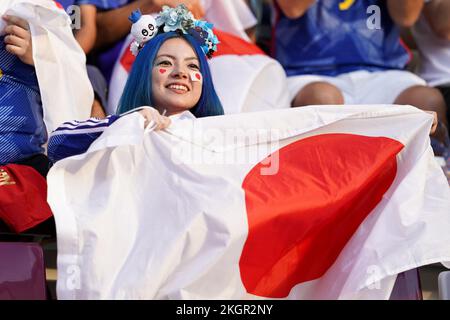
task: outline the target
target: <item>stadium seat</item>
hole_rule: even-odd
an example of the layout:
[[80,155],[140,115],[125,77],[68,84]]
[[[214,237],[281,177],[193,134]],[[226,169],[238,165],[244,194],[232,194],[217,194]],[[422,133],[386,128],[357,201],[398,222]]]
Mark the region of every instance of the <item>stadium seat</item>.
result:
[[420,281],[419,273],[418,269],[413,269],[401,273],[397,275],[396,281],[389,300],[423,300],[422,291]]
[[444,300],[450,300],[450,271],[445,271],[440,273],[438,279],[439,295],[439,299]]
[[12,230],[0,219],[0,242],[36,242],[40,243],[44,240],[52,239],[56,238],[56,231],[53,217],[21,233],[16,233]]
[[37,243],[0,242],[0,300],[44,300],[47,298],[46,291],[46,283],[44,261],[42,248]]

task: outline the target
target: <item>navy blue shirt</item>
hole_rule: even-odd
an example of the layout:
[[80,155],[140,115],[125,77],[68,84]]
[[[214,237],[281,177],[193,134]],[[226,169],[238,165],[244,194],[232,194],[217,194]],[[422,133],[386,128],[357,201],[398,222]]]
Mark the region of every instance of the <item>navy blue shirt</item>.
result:
[[99,9],[102,10],[106,10],[118,8],[132,1],[129,0],[57,0],[57,2],[61,4],[66,11],[70,5],[77,5],[90,4],[95,6]]
[[[357,0],[346,10],[338,8],[341,1],[317,0],[306,12],[303,16],[296,19],[288,19],[279,9],[274,28],[275,39],[273,55],[283,66],[289,76],[308,74],[315,74],[333,76],[357,70],[375,71],[393,69],[403,69],[408,61],[409,55],[400,42],[399,29],[394,23],[389,14],[385,1],[375,0]],[[370,29],[367,25],[367,21],[374,13],[367,13],[367,8],[372,5],[377,5],[380,9],[380,19],[381,29]]]

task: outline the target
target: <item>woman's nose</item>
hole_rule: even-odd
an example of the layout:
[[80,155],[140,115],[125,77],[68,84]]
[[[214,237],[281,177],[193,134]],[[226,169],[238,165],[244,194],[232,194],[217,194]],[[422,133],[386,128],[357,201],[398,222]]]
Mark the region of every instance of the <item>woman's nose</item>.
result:
[[179,79],[188,79],[188,75],[187,71],[186,71],[181,68],[175,68],[172,73],[172,77]]

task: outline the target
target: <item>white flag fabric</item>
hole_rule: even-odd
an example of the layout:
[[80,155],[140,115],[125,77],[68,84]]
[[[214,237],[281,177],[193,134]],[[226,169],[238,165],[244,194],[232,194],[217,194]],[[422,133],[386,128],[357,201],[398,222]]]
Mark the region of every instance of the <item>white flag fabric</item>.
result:
[[[59,8],[53,1],[43,0],[1,0],[0,5],[0,15],[6,14],[23,18],[29,23],[32,39],[34,64],[39,85],[47,133],[51,132],[64,122],[76,119],[83,120],[89,117],[94,97],[93,90],[88,77],[85,64],[86,58],[84,53],[76,41],[72,33],[70,18],[63,9]],[[4,21],[0,21],[0,35],[5,27]]]
[[431,116],[413,107],[387,105],[383,106],[319,106],[193,119],[184,114],[164,132],[144,132],[142,116],[135,113],[120,118],[95,141],[86,153],[57,162],[48,174],[48,200],[55,216],[58,244],[58,271],[57,294],[59,299],[250,299],[273,298],[304,299],[388,299],[398,273],[428,264],[450,260],[450,193],[446,178],[433,156],[428,135],[432,121]]

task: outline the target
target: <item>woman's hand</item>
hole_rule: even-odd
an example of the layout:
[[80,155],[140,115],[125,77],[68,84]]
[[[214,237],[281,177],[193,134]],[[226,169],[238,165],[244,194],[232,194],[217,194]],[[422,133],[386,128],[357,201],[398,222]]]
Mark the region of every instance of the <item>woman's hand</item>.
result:
[[145,108],[143,109],[138,111],[145,119],[144,127],[146,128],[153,120],[155,127],[154,131],[166,129],[171,123],[171,119],[167,117],[160,114],[157,109],[151,108]]
[[433,135],[436,131],[438,124],[438,120],[437,113],[433,111],[425,111],[428,113],[432,115],[433,117],[433,121],[432,126],[430,130],[430,135]]
[[7,25],[4,30],[7,35],[4,39],[6,46],[6,50],[10,53],[17,56],[23,63],[30,65],[34,65],[32,50],[32,42],[31,33],[29,30],[29,26],[26,20],[20,18],[15,16],[8,16],[6,15],[2,17],[6,21]]

